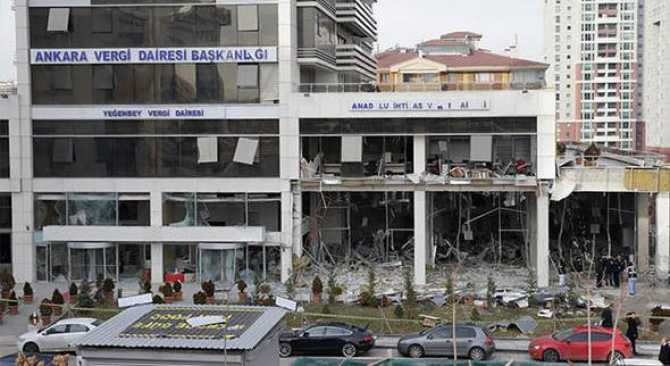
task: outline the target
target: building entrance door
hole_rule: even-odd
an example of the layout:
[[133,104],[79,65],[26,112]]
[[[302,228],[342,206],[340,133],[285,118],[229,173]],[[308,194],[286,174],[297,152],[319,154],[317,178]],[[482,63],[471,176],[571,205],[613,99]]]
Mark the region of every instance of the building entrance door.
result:
[[238,254],[243,258],[244,252],[244,244],[240,243],[202,243],[198,245],[199,258],[198,265],[198,273],[201,281],[210,281],[231,284],[235,282],[238,269]]

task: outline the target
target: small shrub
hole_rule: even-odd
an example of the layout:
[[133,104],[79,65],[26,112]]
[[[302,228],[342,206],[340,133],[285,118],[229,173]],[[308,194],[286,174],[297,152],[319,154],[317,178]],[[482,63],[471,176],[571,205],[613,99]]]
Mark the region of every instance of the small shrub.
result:
[[343,289],[337,284],[335,277],[334,272],[329,273],[328,282],[328,288],[327,292],[328,296],[328,303],[333,304],[336,302],[337,297],[341,295],[343,293]]
[[51,302],[47,299],[43,299],[39,307],[39,309],[41,316],[46,317],[51,316],[53,313],[53,309],[51,305]]
[[65,301],[63,296],[58,289],[55,289],[53,293],[52,292],[52,297],[51,302],[54,304],[58,305],[62,305],[66,302]]
[[160,295],[157,294],[153,296],[152,301],[153,304],[163,304],[165,303],[163,299]]
[[322,294],[323,290],[323,285],[321,280],[319,276],[317,276],[319,275],[315,276],[312,282],[312,292],[313,294],[318,295]]
[[285,286],[286,292],[288,297],[292,299],[295,298],[296,293],[295,280],[295,276],[291,275],[289,279],[286,281]]
[[403,284],[405,295],[405,305],[412,306],[416,305],[417,301],[416,291],[414,287],[414,282],[412,278],[412,273],[410,269],[406,268],[403,273]]
[[206,281],[202,283],[201,287],[202,289],[209,298],[214,297],[215,289],[215,284],[210,280],[211,281]]
[[76,284],[77,283],[72,282],[69,288],[69,293],[71,297],[76,297],[78,294],[79,289],[78,288]]
[[454,286],[453,277],[450,273],[447,277],[447,281],[445,285],[445,297],[447,301],[447,304],[452,304],[456,302],[455,290]]
[[173,288],[174,292],[181,292],[182,290],[182,286],[181,282],[178,281],[174,283]]
[[103,281],[103,283],[102,288],[104,293],[110,294],[108,293],[113,293],[115,286],[114,281],[110,278],[108,278]]
[[470,320],[474,322],[478,322],[481,321],[481,316],[476,306],[474,307],[472,307],[470,314]]
[[325,305],[324,305],[321,312],[322,314],[326,314],[327,315],[332,314],[332,313],[328,304],[327,304]]
[[537,279],[535,270],[530,268],[529,273],[527,286],[527,290],[529,297],[531,297],[537,293]]
[[169,282],[165,282],[159,289],[159,292],[161,292],[165,298],[169,297],[173,295],[173,289],[170,283]]
[[395,317],[399,319],[403,319],[404,317],[404,310],[402,305],[398,304],[399,305],[396,305],[394,309],[394,313]]
[[207,302],[207,296],[203,291],[199,291],[193,295],[193,303],[197,305],[205,305]]
[[495,301],[494,296],[496,289],[496,285],[492,277],[488,275],[487,280],[487,285],[486,298],[487,308],[490,309],[493,307]]
[[4,293],[9,293],[9,291],[13,290],[16,284],[15,280],[12,274],[11,273],[3,272],[4,273],[0,273],[0,287]]
[[242,293],[244,293],[248,286],[246,282],[243,280],[239,280],[237,283],[237,287],[239,292]]
[[30,283],[28,282],[26,282],[23,287],[23,292],[24,296],[29,295],[27,296],[33,295],[33,288],[32,288]]

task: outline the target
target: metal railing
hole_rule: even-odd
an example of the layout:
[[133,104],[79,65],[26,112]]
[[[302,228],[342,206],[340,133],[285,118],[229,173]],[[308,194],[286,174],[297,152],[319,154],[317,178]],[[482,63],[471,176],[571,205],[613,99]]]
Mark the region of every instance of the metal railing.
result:
[[511,83],[401,83],[397,84],[385,83],[371,83],[307,83],[299,84],[298,91],[302,93],[348,93],[381,92],[428,92],[451,91],[481,91],[504,90],[536,90],[545,89],[547,85],[543,82]]

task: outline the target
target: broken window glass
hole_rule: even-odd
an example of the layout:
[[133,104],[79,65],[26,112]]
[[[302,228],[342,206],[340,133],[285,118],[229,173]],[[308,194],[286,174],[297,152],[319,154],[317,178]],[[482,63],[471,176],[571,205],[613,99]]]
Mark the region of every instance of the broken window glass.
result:
[[197,193],[197,208],[198,226],[246,226],[245,200],[245,193],[217,193],[212,194],[204,193]]
[[90,225],[107,226],[115,226],[117,223],[117,197],[116,193],[93,193],[95,194],[68,193],[68,225],[79,225],[86,226]]
[[163,224],[167,226],[195,226],[196,220],[196,208],[195,193],[163,193]]

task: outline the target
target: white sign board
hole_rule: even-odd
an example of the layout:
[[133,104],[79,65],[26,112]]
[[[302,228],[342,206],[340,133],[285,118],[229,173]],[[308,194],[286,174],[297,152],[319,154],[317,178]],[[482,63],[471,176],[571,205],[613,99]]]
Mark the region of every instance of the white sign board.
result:
[[30,54],[32,65],[49,64],[169,64],[192,63],[272,63],[278,60],[276,47],[200,47],[198,48],[116,48],[94,49],[31,49]]
[[200,327],[209,325],[226,323],[227,321],[226,317],[222,316],[200,316],[198,317],[190,318],[185,321],[192,327]]
[[295,312],[297,308],[297,302],[292,300],[280,297],[277,297],[275,301],[276,305],[282,308],[286,309],[290,311]]
[[140,295],[128,297],[118,299],[118,306],[121,308],[129,307],[139,305],[148,304],[152,303],[152,295],[149,293]]
[[386,101],[356,101],[352,103],[350,110],[356,112],[396,112],[401,111],[418,112],[435,111],[433,112],[466,111],[484,111],[490,109],[490,101],[485,99],[453,99],[449,100],[441,100],[437,101],[431,100],[408,100]]

